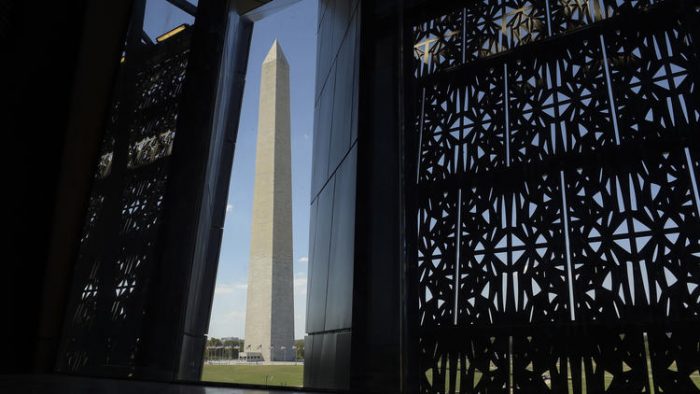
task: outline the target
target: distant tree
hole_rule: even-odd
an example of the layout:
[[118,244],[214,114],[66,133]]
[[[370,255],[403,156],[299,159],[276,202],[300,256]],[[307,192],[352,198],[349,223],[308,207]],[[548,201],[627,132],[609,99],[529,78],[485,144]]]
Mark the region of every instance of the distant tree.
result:
[[208,348],[218,346],[222,345],[221,344],[221,340],[217,338],[208,338],[204,351],[204,361],[208,361],[212,355],[212,351]]
[[230,358],[236,359],[239,357],[238,352],[243,351],[242,344],[242,340],[238,340],[228,339],[223,341],[222,345],[226,348],[226,352],[232,357]]
[[304,340],[302,339],[297,339],[299,340],[295,340],[296,354],[296,359],[299,360],[303,360],[304,358]]

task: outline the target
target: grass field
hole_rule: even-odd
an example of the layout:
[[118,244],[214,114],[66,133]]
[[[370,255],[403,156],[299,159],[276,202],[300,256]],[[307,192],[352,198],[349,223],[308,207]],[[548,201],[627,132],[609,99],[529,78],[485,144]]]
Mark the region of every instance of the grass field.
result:
[[265,385],[303,387],[303,365],[205,365],[203,370],[202,381]]
[[[264,385],[303,387],[303,365],[205,365],[202,377],[203,382],[204,381]],[[700,376],[697,372],[690,376],[692,382],[700,389]],[[605,378],[605,385],[607,386],[611,383],[613,378],[606,374]],[[481,374],[477,372],[475,377],[478,382],[481,378]],[[457,377],[456,387],[460,387],[459,374]],[[432,381],[432,373],[428,372],[428,381]],[[571,387],[571,380],[569,384]]]

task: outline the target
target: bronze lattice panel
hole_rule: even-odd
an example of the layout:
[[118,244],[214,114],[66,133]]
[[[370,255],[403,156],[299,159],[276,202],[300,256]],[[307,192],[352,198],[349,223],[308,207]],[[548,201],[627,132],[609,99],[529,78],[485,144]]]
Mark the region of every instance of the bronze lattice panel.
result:
[[413,49],[412,68],[407,82],[413,128],[409,130],[407,146],[415,146],[417,153],[406,156],[410,208],[417,232],[412,253],[414,268],[409,280],[417,296],[416,345],[421,392],[508,393],[700,393],[700,151],[700,108],[698,47],[700,19],[699,7],[691,1],[557,0],[481,0],[448,3],[441,11],[432,5],[409,12],[408,44]]
[[186,31],[159,45],[129,47],[121,63],[112,106],[106,119],[100,156],[96,165],[94,183],[81,239],[81,245],[76,265],[57,370],[66,372],[124,376],[131,376],[136,369],[142,342],[142,327],[149,314],[147,307],[151,281],[159,261],[158,242],[163,219],[173,145],[175,140],[180,99],[188,64],[190,31]]

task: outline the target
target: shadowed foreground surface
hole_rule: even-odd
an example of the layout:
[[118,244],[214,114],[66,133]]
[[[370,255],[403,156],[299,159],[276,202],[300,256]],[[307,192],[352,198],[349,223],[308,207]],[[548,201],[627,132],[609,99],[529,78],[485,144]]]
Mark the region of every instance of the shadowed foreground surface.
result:
[[[172,383],[109,379],[54,375],[0,375],[0,393],[5,394],[66,394],[81,393],[100,394],[104,393],[111,394],[262,394],[285,393],[296,393],[296,391],[278,390],[270,388],[228,387],[222,383]],[[303,367],[299,366],[299,371]]]
[[[692,382],[700,391],[700,374],[696,373],[689,375]],[[481,372],[476,371],[473,377],[474,381],[472,387],[476,388],[478,382],[482,379],[483,375]],[[613,376],[608,373],[606,373],[604,377],[604,382],[606,389],[612,384]],[[445,384],[445,391],[450,391],[450,383],[448,378],[450,369],[446,368],[443,375],[446,377]],[[455,381],[455,390],[458,391],[462,390],[461,381],[461,377],[459,373],[457,373]],[[426,375],[428,381],[432,386],[433,382],[433,375],[432,371],[428,371]],[[551,388],[550,381],[550,377],[544,374],[542,377],[544,383]],[[573,382],[571,378],[568,379],[568,391],[569,393],[573,392]],[[582,387],[582,392],[587,393],[587,387],[584,380]],[[468,385],[473,382],[467,382]],[[516,394],[519,390],[515,390]]]
[[202,376],[202,381],[264,385],[297,387],[303,387],[303,365],[204,365]]

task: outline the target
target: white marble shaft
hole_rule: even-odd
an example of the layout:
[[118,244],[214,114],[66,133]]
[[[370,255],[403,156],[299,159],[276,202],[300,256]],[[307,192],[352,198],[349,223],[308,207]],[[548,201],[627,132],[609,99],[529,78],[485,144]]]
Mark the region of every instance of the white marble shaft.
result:
[[276,39],[262,64],[259,109],[259,120],[256,155],[256,165],[252,225],[251,250],[249,265],[244,351],[261,353],[265,361],[294,360],[294,328],[293,275],[291,173],[290,115],[289,65]]

